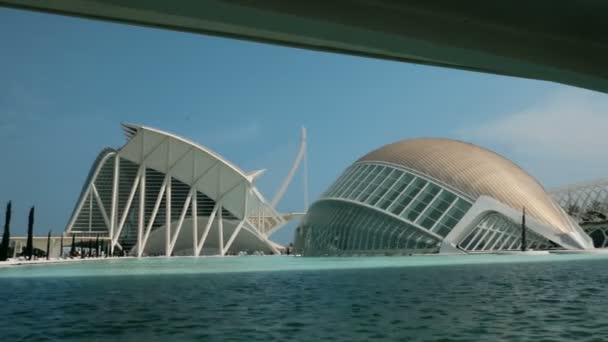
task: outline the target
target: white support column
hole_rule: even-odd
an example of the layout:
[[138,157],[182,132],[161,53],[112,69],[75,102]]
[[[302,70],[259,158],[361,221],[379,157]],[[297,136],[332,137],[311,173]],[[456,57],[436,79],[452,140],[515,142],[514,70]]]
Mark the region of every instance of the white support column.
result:
[[145,164],[141,166],[140,192],[139,203],[138,223],[137,236],[137,244],[138,248],[137,253],[139,257],[143,252],[142,244],[143,240],[143,236],[145,220],[145,198],[146,176],[146,169]]
[[165,233],[165,252],[166,256],[170,256],[170,250],[171,228],[171,217],[172,213],[171,212],[172,208],[171,204],[172,198],[172,177],[168,174],[168,179],[166,188],[165,193],[165,228],[166,226]]
[[135,194],[137,190],[137,185],[138,187],[141,175],[139,171],[133,184],[123,213],[113,240],[112,241],[112,246],[116,245],[125,223],[127,217]]
[[188,195],[182,208],[179,219],[178,224],[171,240],[169,254],[171,255],[175,246],[177,239],[178,238],[182,228],[184,220],[192,198],[192,189],[188,194]]
[[197,245],[198,233],[198,222],[197,199],[196,175],[197,167],[197,160],[196,155],[197,154],[193,153],[192,164],[192,181],[190,186],[192,187],[192,200],[191,207],[192,229],[193,234],[192,238],[193,246],[192,253],[194,256],[196,249]]
[[[115,155],[114,170],[112,192],[112,199],[110,221],[110,234],[109,232],[110,241],[113,241],[114,237],[114,233],[116,228],[117,219],[118,201],[119,182],[120,166],[120,157],[117,151]],[[110,253],[113,254],[114,250],[114,244],[110,242]]]
[[219,251],[221,256],[224,256],[223,243],[223,216],[222,199],[223,195],[222,190],[222,171],[221,167],[218,171],[218,176],[217,181],[218,191],[217,202],[219,206],[218,211],[218,245]]
[[165,252],[166,256],[170,256],[170,250],[171,228],[171,191],[172,187],[171,164],[171,141],[169,139],[167,149],[167,171],[166,175],[168,178],[168,182],[166,187],[165,212]]
[[218,245],[221,257],[222,256],[224,256],[223,241],[223,227],[222,208],[222,204],[220,200],[219,204],[219,208],[218,213],[219,211],[218,220]]
[[197,191],[198,190],[194,189],[192,199],[191,209],[192,215],[192,222],[193,228],[192,226],[193,236],[193,255],[194,255],[198,245],[198,216],[197,195]]

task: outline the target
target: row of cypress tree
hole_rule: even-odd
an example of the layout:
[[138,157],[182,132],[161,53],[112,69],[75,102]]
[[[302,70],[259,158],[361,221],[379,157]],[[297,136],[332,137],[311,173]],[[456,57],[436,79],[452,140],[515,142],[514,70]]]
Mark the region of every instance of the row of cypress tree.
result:
[[[12,203],[13,202],[9,201],[6,207],[5,218],[5,222],[3,234],[2,239],[0,245],[0,261],[5,261],[9,258],[10,244],[10,225],[12,214]],[[28,232],[26,246],[24,253],[24,257],[26,257],[30,261],[33,257],[34,253],[33,242],[33,231],[35,207],[31,207],[28,218]],[[49,259],[50,249],[50,244],[51,232],[50,230],[47,239],[47,243],[46,258]]]
[[[10,255],[10,225],[12,213],[12,203],[10,200],[6,206],[4,230],[0,246],[0,261],[6,261]],[[33,206],[30,210],[28,220],[28,232],[26,246],[23,255],[26,259],[30,260],[34,257],[33,236],[34,217],[35,209]],[[107,256],[109,253],[109,243],[107,246],[102,240],[100,246],[100,240],[98,235],[95,242],[95,255],[100,257],[100,252],[104,251]],[[47,237],[46,256],[47,261],[50,257],[50,248],[51,232],[50,230]],[[72,243],[70,253],[72,257],[76,255],[76,246],[75,235],[72,235]],[[89,256],[92,256],[93,245],[91,240],[89,240]],[[63,253],[64,244],[62,235],[61,239],[60,256],[61,257]],[[84,253],[81,253],[81,257],[84,257]]]

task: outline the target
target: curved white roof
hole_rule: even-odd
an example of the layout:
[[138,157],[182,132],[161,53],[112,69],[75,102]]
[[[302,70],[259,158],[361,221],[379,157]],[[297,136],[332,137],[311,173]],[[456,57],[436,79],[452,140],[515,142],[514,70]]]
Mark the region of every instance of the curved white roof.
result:
[[545,191],[538,181],[511,161],[491,151],[472,144],[448,139],[422,138],[401,141],[383,146],[360,158],[357,162],[370,161],[383,162],[402,166],[433,178],[442,183],[465,194],[475,200],[482,195],[489,196],[519,211],[524,207],[530,215],[559,231],[566,233],[579,231],[579,229]]
[[[217,153],[199,144],[165,131],[143,126],[128,124],[122,124],[123,128],[127,136],[128,142],[118,152],[121,157],[139,165],[144,164],[148,167],[164,174],[170,173],[172,177],[184,183],[194,187],[215,201],[222,200],[223,207],[227,209],[239,219],[246,217],[263,232],[269,232],[283,222],[280,215],[270,206],[259,192],[254,187],[253,181],[258,173],[248,174]],[[247,205],[244,203],[247,196]]]

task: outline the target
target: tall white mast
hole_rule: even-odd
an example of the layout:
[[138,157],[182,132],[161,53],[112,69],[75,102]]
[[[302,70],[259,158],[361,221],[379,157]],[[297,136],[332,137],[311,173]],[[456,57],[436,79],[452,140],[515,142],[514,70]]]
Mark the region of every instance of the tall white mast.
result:
[[[301,132],[300,148],[292,166],[286,178],[281,186],[275,195],[271,202],[271,207],[276,208],[276,206],[283,196],[285,192],[292,180],[302,160],[302,159],[306,160],[306,151],[307,147],[306,136],[306,131],[305,127],[302,127]],[[306,208],[308,200],[307,181],[307,176],[306,174],[307,170],[304,170],[304,184],[305,188],[304,195],[305,196],[304,203]]]

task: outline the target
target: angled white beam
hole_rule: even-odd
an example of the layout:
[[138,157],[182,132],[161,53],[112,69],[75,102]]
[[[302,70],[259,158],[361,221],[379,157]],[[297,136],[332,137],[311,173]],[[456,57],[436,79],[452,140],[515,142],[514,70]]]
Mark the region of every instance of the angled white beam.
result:
[[222,247],[222,253],[220,254],[224,255],[229,249],[234,241],[236,237],[247,220],[244,219],[239,222],[239,223],[231,235],[229,239],[224,247]]
[[141,248],[138,248],[138,257],[140,257],[145,249],[152,227],[154,223],[164,195],[168,179],[166,175],[158,195],[150,218],[145,232]]
[[93,182],[91,185],[91,187],[93,195],[100,210],[105,223],[108,230],[109,232],[110,226],[110,220],[107,215],[105,208],[95,185]]
[[275,247],[273,243],[271,243],[269,239],[257,229],[251,227],[256,227],[248,220],[246,220],[248,224],[243,226],[243,228],[259,238],[262,241],[267,244],[268,247],[276,254],[280,254],[280,251]]
[[294,175],[298,168],[300,163],[304,157],[306,150],[306,129],[302,126],[300,146],[298,153],[290,170],[288,175],[279,189],[272,200],[270,204],[272,208],[275,208],[283,196],[287,188],[291,182]]
[[66,233],[70,234],[77,217],[78,217],[83,206],[86,201],[87,196],[90,196],[90,185],[94,183],[97,178],[100,171],[103,166],[104,166],[107,159],[117,154],[115,152],[111,152],[106,155],[99,163],[93,175],[90,180],[89,184],[85,193],[82,197],[80,203],[78,203],[77,209],[74,213],[70,220],[66,229]]
[[[114,233],[116,228],[117,219],[118,199],[119,184],[120,164],[120,157],[118,153],[116,153],[115,158],[113,174],[112,197],[111,211],[110,220],[110,241],[112,241],[114,237]],[[111,242],[110,251],[112,255],[115,247]]]
[[207,237],[213,222],[220,206],[219,202],[216,202],[216,203],[209,217],[202,236],[197,246],[195,256],[199,256]]
[[138,172],[131,188],[130,193],[121,218],[115,235],[112,241],[112,245],[116,245],[125,223],[127,217],[130,210],[131,205],[139,183],[141,174],[141,167]]
[[86,200],[90,195],[91,189],[90,185],[86,191],[82,199],[78,205],[77,209],[72,217],[70,222],[66,230],[66,234],[70,234],[74,223],[76,219],[79,215]]
[[228,251],[232,244],[234,240],[247,220],[248,212],[248,199],[250,191],[250,188],[246,188],[245,195],[243,201],[244,213],[244,217],[239,223],[235,229],[224,247],[222,244],[220,247],[222,250],[222,255],[223,255]]
[[178,223],[178,224],[171,240],[169,254],[171,254],[172,253],[176,243],[177,239],[178,238],[182,228],[184,220],[192,198],[192,187],[190,192],[189,192],[181,211],[180,217]]

